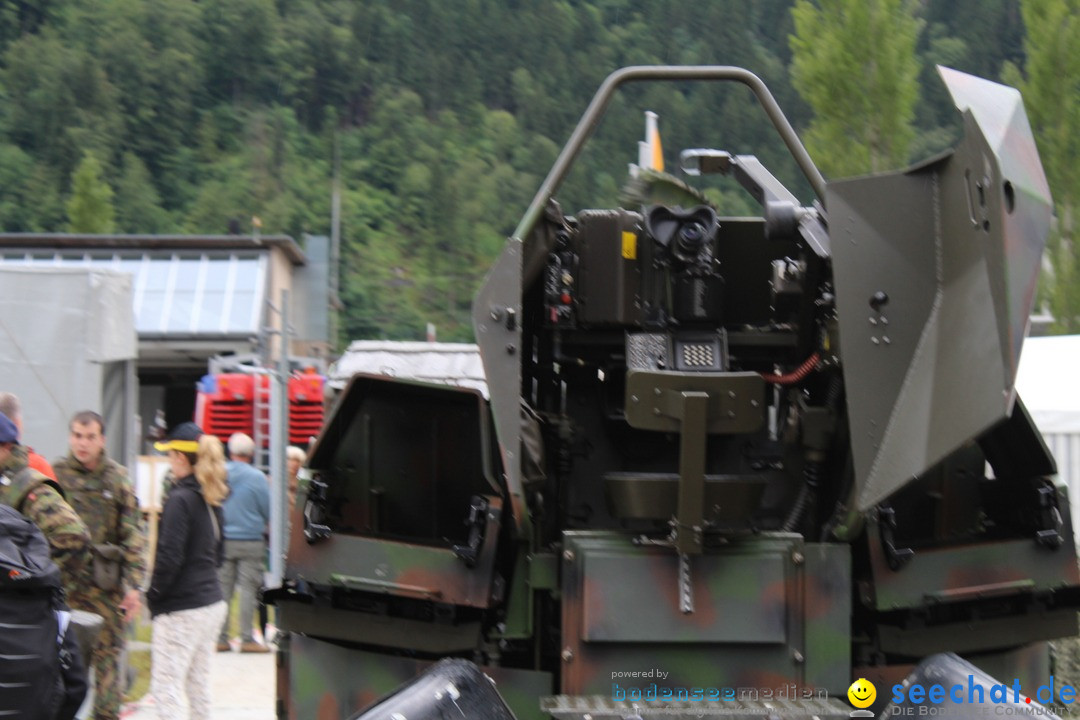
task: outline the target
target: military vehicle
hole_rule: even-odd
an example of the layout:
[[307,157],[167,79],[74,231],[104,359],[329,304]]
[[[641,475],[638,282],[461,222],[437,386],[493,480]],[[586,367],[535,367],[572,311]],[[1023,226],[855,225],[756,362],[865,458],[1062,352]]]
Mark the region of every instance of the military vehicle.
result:
[[[352,379],[311,453],[308,480],[293,511],[285,583],[275,597],[285,635],[279,653],[279,718],[343,718],[365,708],[442,657],[468,658],[490,676],[518,718],[621,718],[848,714],[845,692],[856,677],[878,685],[878,706],[919,659],[945,650],[958,653],[992,675],[1030,687],[1049,681],[1048,639],[1076,634],[1080,582],[1066,491],[1054,484],[1055,465],[1013,388],[1051,215],[1050,195],[1018,92],[947,68],[938,70],[961,116],[963,135],[954,148],[902,172],[825,182],[764,84],[747,70],[728,67],[633,67],[614,72],[598,91],[474,300],[474,322],[489,392],[369,376]],[[750,88],[817,197],[805,206],[754,157],[705,148],[681,153],[686,183],[677,202],[563,213],[555,193],[617,88],[632,81],[734,81]],[[721,217],[688,183],[711,172],[729,174],[759,203],[759,217]]]

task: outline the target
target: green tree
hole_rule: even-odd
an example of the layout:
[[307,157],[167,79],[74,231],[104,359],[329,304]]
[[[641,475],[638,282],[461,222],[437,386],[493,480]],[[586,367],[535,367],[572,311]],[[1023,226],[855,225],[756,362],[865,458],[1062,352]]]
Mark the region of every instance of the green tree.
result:
[[809,152],[827,176],[846,176],[901,167],[907,162],[909,145],[915,133],[913,120],[919,93],[918,82],[919,64],[915,49],[923,23],[915,14],[915,3],[911,0],[797,0],[792,10],[796,33],[788,37],[793,54],[791,69],[793,84],[815,113],[804,138]]
[[1023,0],[1021,7],[1026,33],[1024,44],[1026,59],[1022,73],[1015,65],[1008,64],[1003,71],[1004,80],[1021,90],[1054,201],[1058,223],[1047,244],[1053,271],[1043,277],[1043,300],[1048,298],[1056,332],[1080,333],[1080,251],[1077,247],[1080,224],[1080,127],[1080,0]]
[[0,143],[0,230],[13,232],[29,230],[29,212],[34,200],[26,194],[27,182],[34,168],[33,159],[18,147],[5,143]]
[[122,232],[144,234],[166,232],[169,228],[169,216],[161,207],[160,198],[146,165],[133,153],[124,153],[121,175],[117,183],[115,199],[117,222],[117,229]]
[[72,175],[72,193],[66,204],[69,231],[75,233],[112,233],[115,228],[115,213],[112,201],[114,192],[103,177],[100,163],[92,152],[87,152]]

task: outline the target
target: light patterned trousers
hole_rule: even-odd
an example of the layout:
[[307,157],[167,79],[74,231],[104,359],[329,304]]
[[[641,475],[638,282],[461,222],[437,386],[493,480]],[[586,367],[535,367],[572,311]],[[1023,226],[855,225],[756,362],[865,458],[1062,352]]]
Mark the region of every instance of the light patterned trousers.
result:
[[210,716],[210,662],[214,650],[213,644],[226,612],[226,602],[219,601],[208,606],[158,615],[152,621],[151,672],[151,691],[156,703],[158,715],[161,720],[184,720],[182,695],[186,692],[191,720],[204,720]]

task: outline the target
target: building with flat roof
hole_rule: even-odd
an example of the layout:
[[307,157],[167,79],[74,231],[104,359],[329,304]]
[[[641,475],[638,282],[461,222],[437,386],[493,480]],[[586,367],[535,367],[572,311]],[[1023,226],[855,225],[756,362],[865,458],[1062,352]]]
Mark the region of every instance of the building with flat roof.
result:
[[262,235],[99,235],[0,233],[0,268],[92,267],[116,270],[131,274],[138,353],[136,367],[139,389],[139,411],[143,428],[163,409],[168,426],[192,418],[197,380],[207,372],[208,359],[220,355],[257,353],[271,359],[278,355],[282,326],[281,299],[287,291],[291,354],[327,358],[332,345],[330,334],[330,242],[325,236],[304,236],[300,244],[290,236]]

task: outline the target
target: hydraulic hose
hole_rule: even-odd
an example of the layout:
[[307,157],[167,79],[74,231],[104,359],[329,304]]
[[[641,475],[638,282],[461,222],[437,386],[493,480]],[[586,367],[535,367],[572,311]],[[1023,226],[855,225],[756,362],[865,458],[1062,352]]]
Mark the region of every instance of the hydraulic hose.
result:
[[802,381],[809,373],[815,369],[820,360],[820,356],[816,351],[793,372],[781,375],[762,373],[763,379],[767,382],[780,385],[792,385]]

